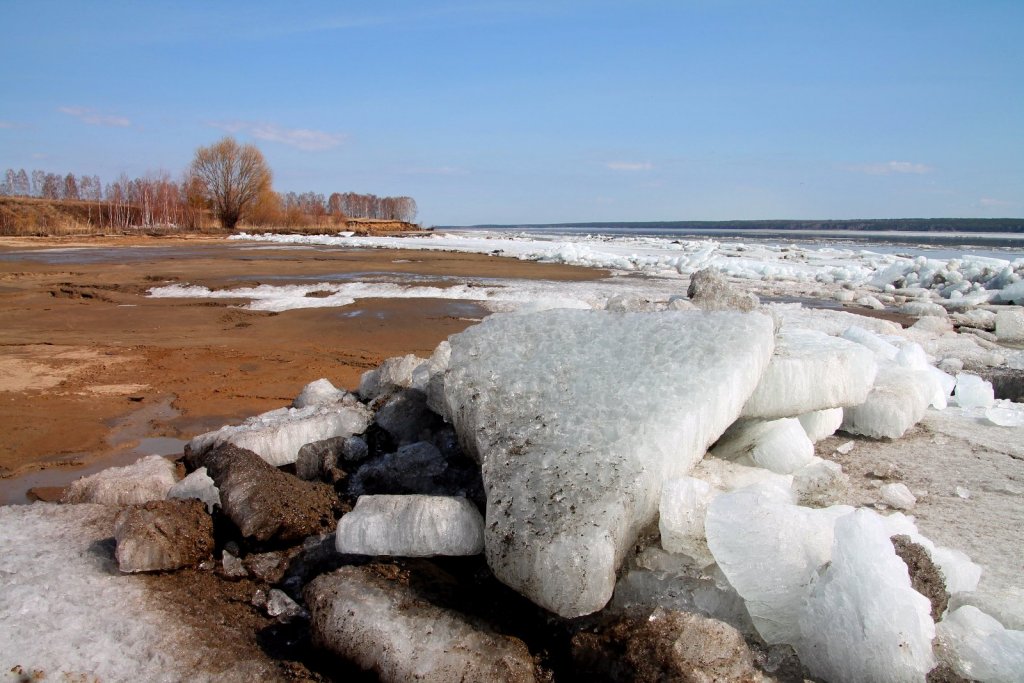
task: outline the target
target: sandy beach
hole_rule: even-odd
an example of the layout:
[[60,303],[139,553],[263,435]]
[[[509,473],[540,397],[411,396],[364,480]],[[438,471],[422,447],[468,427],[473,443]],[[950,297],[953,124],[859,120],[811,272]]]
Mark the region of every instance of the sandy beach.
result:
[[190,283],[215,289],[268,283],[285,284],[371,273],[384,278],[414,276],[441,287],[464,278],[519,278],[557,280],[591,280],[605,276],[604,271],[482,255],[398,250],[321,250],[260,247],[213,238],[106,238],[84,239],[10,238],[0,241],[0,467],[0,503],[27,502],[26,491],[46,498],[78,476],[114,464],[125,464],[146,453],[175,454],[190,436],[287,404],[307,382],[324,376],[340,387],[355,388],[362,373],[389,357],[411,353],[427,356],[441,340],[473,323],[488,312],[472,303],[439,299],[366,299],[346,308],[296,310],[279,313],[242,310],[234,300],[153,299],[146,296],[148,288],[171,283]]

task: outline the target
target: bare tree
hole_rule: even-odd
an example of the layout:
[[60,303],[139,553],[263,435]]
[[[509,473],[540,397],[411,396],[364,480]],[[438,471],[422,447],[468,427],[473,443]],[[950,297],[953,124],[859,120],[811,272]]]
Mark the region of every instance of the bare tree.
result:
[[233,230],[245,212],[271,183],[271,173],[260,151],[252,144],[240,145],[231,137],[227,137],[208,147],[201,147],[197,150],[190,170],[203,184],[206,196],[224,228]]

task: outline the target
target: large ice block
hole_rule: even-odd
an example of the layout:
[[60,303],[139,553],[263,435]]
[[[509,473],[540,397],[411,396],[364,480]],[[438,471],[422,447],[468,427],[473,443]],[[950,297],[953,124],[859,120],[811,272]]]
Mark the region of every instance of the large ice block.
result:
[[799,619],[813,578],[820,567],[829,561],[833,542],[833,528],[836,519],[853,511],[850,506],[836,506],[820,509],[803,508],[794,504],[791,491],[767,482],[717,496],[709,505],[705,525],[709,549],[730,583],[744,599],[753,622],[763,639],[769,644],[794,643],[800,636]]
[[603,607],[612,595],[616,570],[640,529],[654,519],[663,481],[685,475],[738,414],[766,366],[773,347],[773,322],[759,313],[669,311],[658,313],[618,313],[603,311],[553,310],[531,314],[494,316],[450,339],[452,352],[445,387],[446,403],[465,451],[481,462],[487,501],[485,544],[488,562],[498,578],[542,606],[568,618],[590,613]]
[[74,480],[63,494],[61,503],[96,503],[112,505],[139,504],[156,500],[163,500],[177,481],[175,464],[171,460],[159,455],[150,455],[138,460],[133,464],[121,467],[111,467],[91,475]]
[[968,679],[997,683],[1013,683],[1019,681],[1024,673],[1024,631],[1006,629],[999,621],[970,605],[964,605],[949,613],[937,626],[937,634],[952,667],[956,673]]
[[738,462],[743,465],[761,467],[779,474],[791,474],[811,462],[814,455],[814,446],[798,419],[789,418],[769,421],[740,421],[731,426],[722,437],[711,452],[715,457]]
[[936,663],[931,649],[936,627],[930,615],[931,605],[928,599],[913,589],[906,564],[897,556],[885,525],[878,514],[865,508],[836,521],[830,564],[815,581],[800,621],[801,638],[794,644],[801,660],[816,677],[837,683],[867,681],[922,681]]
[[859,344],[815,331],[795,328],[783,328],[777,336],[775,350],[770,363],[755,391],[743,409],[741,417],[767,419],[793,417],[813,411],[861,404],[865,400],[875,378],[876,362],[872,352]]

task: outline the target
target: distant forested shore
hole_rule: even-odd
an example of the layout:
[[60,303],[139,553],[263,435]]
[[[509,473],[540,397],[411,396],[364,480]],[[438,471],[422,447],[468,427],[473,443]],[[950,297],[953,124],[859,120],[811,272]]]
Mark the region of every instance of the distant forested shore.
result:
[[483,229],[591,229],[597,231],[604,229],[669,232],[710,230],[817,231],[888,231],[917,232],[1024,233],[1024,218],[902,218],[896,219],[795,220],[686,221],[608,222],[589,222],[573,223],[484,225],[462,226]]

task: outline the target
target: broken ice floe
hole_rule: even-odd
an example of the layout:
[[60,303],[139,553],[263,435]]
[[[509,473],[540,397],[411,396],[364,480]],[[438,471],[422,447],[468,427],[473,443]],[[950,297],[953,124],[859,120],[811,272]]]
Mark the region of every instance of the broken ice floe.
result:
[[[486,552],[491,568],[502,581],[563,616],[577,616],[601,609],[611,597],[617,568],[640,529],[654,518],[663,480],[686,474],[739,412],[764,369],[774,344],[772,319],[758,314],[681,312],[627,314],[593,311],[561,311],[491,318],[450,339],[452,354],[444,391],[452,419],[467,451],[480,460],[487,494]],[[741,354],[747,361],[735,364],[733,354]]]
[[176,467],[172,461],[160,455],[151,455],[140,459],[131,465],[105,469],[95,474],[77,479],[67,488],[62,497],[63,503],[98,503],[112,505],[139,504],[149,501],[162,500],[167,497],[168,492],[177,482]]
[[353,398],[335,403],[314,403],[302,408],[281,408],[248,419],[239,426],[224,426],[217,430],[193,438],[187,446],[189,457],[195,459],[221,444],[228,443],[255,452],[272,465],[292,464],[297,459],[299,450],[305,444],[339,436],[348,436],[363,433],[373,418],[371,411]]

